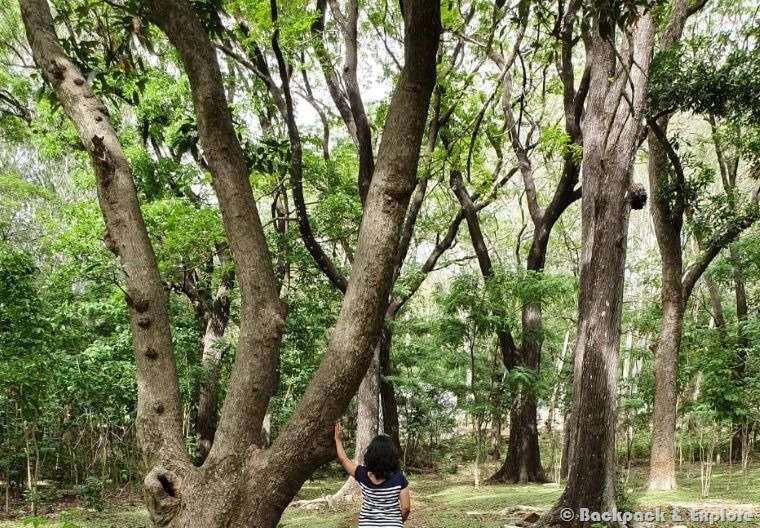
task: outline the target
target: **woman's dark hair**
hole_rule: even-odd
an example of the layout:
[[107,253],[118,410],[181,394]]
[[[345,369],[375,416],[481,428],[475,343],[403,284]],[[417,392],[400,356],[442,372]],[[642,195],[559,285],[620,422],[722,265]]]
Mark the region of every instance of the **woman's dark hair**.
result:
[[377,477],[385,479],[389,478],[400,469],[399,460],[399,453],[392,439],[386,435],[378,435],[372,441],[366,450],[364,456],[364,464],[368,471],[373,473]]

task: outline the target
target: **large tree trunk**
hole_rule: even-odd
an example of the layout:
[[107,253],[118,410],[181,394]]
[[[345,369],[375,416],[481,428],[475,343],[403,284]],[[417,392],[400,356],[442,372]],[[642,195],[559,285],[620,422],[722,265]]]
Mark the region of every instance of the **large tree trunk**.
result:
[[400,231],[414,182],[430,96],[435,80],[435,60],[440,32],[440,5],[433,0],[404,4],[405,38],[405,64],[392,98],[373,179],[369,187],[352,276],[323,360],[292,417],[268,450],[257,447],[267,406],[276,385],[279,340],[284,321],[274,271],[251,190],[247,167],[232,122],[214,49],[191,5],[183,0],[156,1],[149,4],[150,14],[178,49],[190,81],[201,141],[211,171],[242,295],[240,339],[216,438],[208,458],[201,467],[193,467],[182,441],[177,387],[165,293],[141,214],[130,169],[103,107],[58,42],[47,0],[22,0],[22,13],[34,57],[75,126],[92,159],[97,178],[99,199],[108,230],[106,242],[120,258],[125,272],[137,363],[138,405],[138,435],[145,468],[146,501],[153,525],[189,528],[244,527],[275,528],[285,508],[317,465],[335,454],[329,431],[347,406],[371,360],[387,307]]
[[[680,160],[667,138],[668,115],[656,121],[650,120],[649,144],[650,148],[649,175],[652,198],[652,216],[662,261],[662,296],[663,310],[662,325],[655,352],[655,394],[650,475],[648,486],[649,490],[671,490],[676,487],[675,470],[675,434],[677,414],[677,367],[685,308],[696,283],[716,256],[747,227],[755,221],[755,214],[743,216],[721,233],[715,233],[705,245],[700,242],[700,253],[694,263],[683,273],[681,232],[686,205],[686,180]],[[674,4],[668,25],[659,42],[660,48],[667,49],[680,40],[686,20],[703,6],[704,2],[691,4],[686,0],[678,0]],[[737,165],[727,161],[715,132],[715,121],[711,120],[716,151],[726,192],[731,201],[736,176],[730,170]],[[709,285],[711,300],[716,309],[714,317],[718,326],[724,324],[719,294],[713,285]]]
[[489,480],[521,483],[536,482],[540,483],[547,481],[541,462],[536,418],[537,406],[535,397],[530,390],[522,389],[516,393],[510,412],[510,428],[509,445],[506,459],[500,470]]
[[624,202],[630,176],[630,168],[625,166],[610,168],[613,175],[606,176],[600,162],[595,166],[588,160],[584,166],[584,197],[583,216],[584,264],[581,271],[578,335],[576,346],[574,405],[575,425],[571,432],[573,446],[566,489],[557,505],[577,513],[581,507],[597,512],[616,512],[615,495],[615,415],[621,305],[629,206]]
[[[243,469],[224,471],[219,467],[209,466],[209,475],[225,475],[228,480],[219,490],[206,484],[187,489],[192,500],[185,503],[171,524],[178,526],[275,526],[284,509],[316,465],[332,452],[329,436],[330,427],[343,412],[367,369],[380,333],[391,283],[400,230],[409,197],[413,189],[420,144],[430,95],[435,78],[435,57],[438,41],[438,4],[432,0],[408,5],[405,11],[406,33],[406,63],[393,96],[378,155],[377,163],[367,197],[353,269],[336,326],[332,332],[326,355],[293,416],[269,450],[252,453]],[[170,2],[155,6],[155,18],[179,50],[189,75],[199,113],[205,112],[204,104],[208,102],[197,90],[202,92],[207,82],[196,54],[198,47],[210,46],[203,30],[189,31],[197,22],[177,13],[188,11],[185,2]],[[219,497],[226,497],[224,505],[234,504],[231,511],[209,508],[209,504],[219,504]]]
[[593,512],[616,512],[615,489],[615,437],[618,360],[629,212],[634,202],[631,183],[634,156],[639,144],[645,88],[653,49],[654,21],[648,16],[640,17],[630,30],[628,43],[619,55],[631,58],[638,66],[626,69],[631,75],[622,74],[613,47],[614,31],[606,20],[596,17],[590,37],[587,60],[591,67],[588,101],[583,129],[584,146],[582,216],[582,260],[580,280],[578,331],[575,349],[574,385],[573,392],[575,423],[572,432],[572,449],[567,486],[555,506],[542,520],[543,524],[579,526],[593,524],[579,519],[580,508],[587,508]]

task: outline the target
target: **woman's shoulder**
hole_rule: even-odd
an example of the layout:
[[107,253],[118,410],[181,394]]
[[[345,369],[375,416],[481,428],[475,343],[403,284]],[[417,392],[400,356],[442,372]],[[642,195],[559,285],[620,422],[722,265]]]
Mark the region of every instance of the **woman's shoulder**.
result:
[[399,471],[395,473],[388,479],[389,487],[394,487],[399,485],[402,490],[408,486],[408,481],[406,477],[402,471]]
[[369,477],[367,468],[362,465],[357,465],[355,472],[354,477],[357,482],[364,484],[372,488],[389,488],[400,487],[401,490],[408,486],[408,482],[403,472],[399,471],[394,473],[380,484],[375,484]]

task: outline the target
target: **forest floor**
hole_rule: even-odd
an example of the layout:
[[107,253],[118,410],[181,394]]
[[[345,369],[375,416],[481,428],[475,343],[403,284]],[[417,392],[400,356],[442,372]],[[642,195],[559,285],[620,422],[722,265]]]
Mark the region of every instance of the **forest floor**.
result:
[[[412,514],[406,526],[410,528],[493,528],[524,524],[524,520],[548,509],[561,493],[561,489],[555,485],[483,485],[475,488],[470,468],[463,468],[457,475],[414,474],[409,477],[412,494]],[[677,507],[682,512],[691,508],[709,512],[726,511],[753,511],[753,520],[748,522],[718,522],[709,526],[724,528],[760,528],[760,467],[753,468],[746,477],[741,474],[736,466],[722,465],[713,469],[709,500],[700,498],[701,490],[699,465],[684,469],[679,474],[680,490],[663,493],[650,493],[643,490],[646,474],[646,466],[633,468],[626,488],[629,509],[633,511],[653,511],[656,507],[667,508]],[[147,526],[147,516],[136,498],[118,506],[112,505],[102,512],[95,512],[74,508],[39,519],[23,518],[0,522],[0,528],[14,528],[43,526],[47,528],[142,528]],[[356,504],[338,508],[291,507],[285,512],[280,528],[348,528],[356,526]],[[325,477],[306,482],[298,498],[302,500],[317,499],[333,492],[339,488],[342,481],[336,477]],[[695,527],[708,524],[684,522],[648,525],[664,527],[673,525]],[[484,475],[490,475],[491,467],[482,469]]]

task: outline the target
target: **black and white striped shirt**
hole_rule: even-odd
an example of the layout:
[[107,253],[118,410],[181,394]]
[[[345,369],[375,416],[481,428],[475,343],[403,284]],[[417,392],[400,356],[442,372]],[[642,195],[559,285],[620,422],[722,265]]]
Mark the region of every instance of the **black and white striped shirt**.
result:
[[362,504],[359,516],[359,528],[394,527],[399,528],[403,526],[399,498],[401,491],[409,485],[403,473],[398,472],[379,484],[375,484],[370,480],[366,467],[360,465],[356,467],[355,478],[362,491]]

